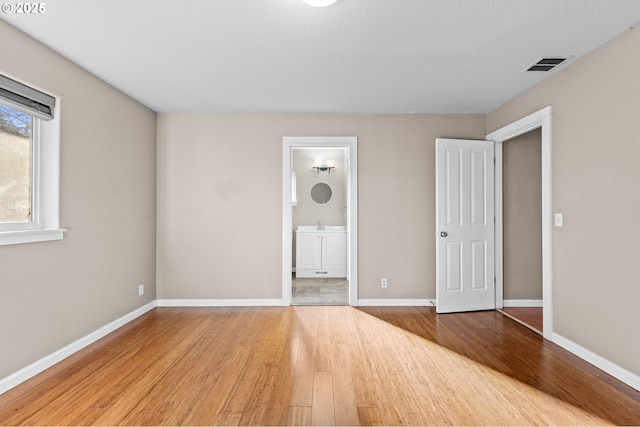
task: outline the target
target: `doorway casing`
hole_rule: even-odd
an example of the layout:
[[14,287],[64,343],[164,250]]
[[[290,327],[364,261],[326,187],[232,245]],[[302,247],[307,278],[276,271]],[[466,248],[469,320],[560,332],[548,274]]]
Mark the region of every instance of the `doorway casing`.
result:
[[489,134],[485,139],[495,141],[495,158],[496,162],[495,173],[495,204],[496,225],[495,229],[496,307],[503,308],[504,289],[503,274],[503,224],[502,205],[503,199],[502,160],[502,144],[527,132],[541,128],[541,150],[542,240],[543,337],[552,341],[553,331],[552,279],[552,211],[551,158],[552,136],[551,126],[552,122],[552,107],[548,106]]
[[292,256],[293,228],[292,207],[292,186],[293,148],[341,148],[346,150],[346,162],[348,170],[345,175],[347,180],[347,216],[346,220],[347,240],[347,279],[349,283],[349,304],[353,306],[357,305],[358,298],[357,231],[357,219],[358,215],[357,208],[357,137],[350,136],[346,137],[283,137],[282,198],[282,305],[287,306],[291,305],[292,287],[292,268],[291,264]]

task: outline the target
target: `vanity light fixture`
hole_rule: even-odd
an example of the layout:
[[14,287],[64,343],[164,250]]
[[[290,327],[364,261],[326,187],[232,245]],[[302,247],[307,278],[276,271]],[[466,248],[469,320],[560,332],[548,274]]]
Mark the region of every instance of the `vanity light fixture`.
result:
[[318,175],[321,171],[325,172],[325,170],[329,174],[331,174],[331,170],[335,168],[335,165],[333,160],[316,160],[312,168],[316,170]]
[[318,7],[325,7],[330,5],[336,2],[338,0],[303,0],[305,3],[311,6]]

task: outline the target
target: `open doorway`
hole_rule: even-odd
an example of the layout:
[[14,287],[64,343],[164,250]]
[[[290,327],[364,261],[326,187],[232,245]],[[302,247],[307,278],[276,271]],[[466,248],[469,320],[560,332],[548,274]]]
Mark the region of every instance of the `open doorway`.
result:
[[499,129],[487,135],[487,139],[495,142],[495,157],[496,221],[495,239],[496,249],[496,308],[504,309],[504,291],[503,268],[504,253],[503,240],[503,186],[502,181],[503,159],[502,153],[505,143],[536,129],[540,129],[540,151],[541,211],[542,295],[542,334],[544,338],[551,340],[553,335],[552,249],[552,208],[551,204],[552,193],[551,159],[552,137],[552,109],[550,105]]
[[292,228],[294,235],[292,242],[292,305],[349,305],[347,270],[346,232],[347,216],[347,185],[348,168],[346,148],[294,147],[292,158]]
[[[283,137],[283,174],[282,243],[282,305],[301,304],[330,304],[320,298],[321,293],[332,293],[338,288],[347,286],[346,301],[341,299],[340,304],[357,305],[357,137]],[[297,293],[299,298],[293,299],[294,284],[299,285],[298,279],[304,279],[307,289]],[[304,248],[302,257],[298,252]],[[306,293],[311,299],[300,295]],[[341,169],[342,173],[338,174],[336,169]],[[302,168],[296,172],[297,165]],[[313,293],[317,294],[314,301]]]
[[538,128],[507,141],[502,145],[502,161],[503,275],[503,313],[539,333],[543,332],[542,267],[542,204],[541,155],[541,129]]

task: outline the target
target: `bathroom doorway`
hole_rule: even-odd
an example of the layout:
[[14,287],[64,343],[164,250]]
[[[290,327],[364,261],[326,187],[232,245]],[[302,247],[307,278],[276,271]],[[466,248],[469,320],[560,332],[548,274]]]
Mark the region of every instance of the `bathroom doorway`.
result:
[[[347,196],[347,150],[343,148],[293,148],[292,165],[292,228],[294,235],[292,242],[292,305],[349,305],[348,282],[346,275],[347,254],[346,249]],[[328,266],[323,264],[333,259],[333,265]]]
[[283,142],[283,186],[282,297],[283,305],[357,305],[357,137],[284,137]]

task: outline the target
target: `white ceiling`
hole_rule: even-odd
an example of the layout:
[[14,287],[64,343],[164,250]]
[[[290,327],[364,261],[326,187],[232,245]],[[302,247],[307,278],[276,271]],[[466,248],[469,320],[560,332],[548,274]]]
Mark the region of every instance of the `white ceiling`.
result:
[[389,113],[486,113],[550,75],[520,71],[544,56],[569,55],[577,59],[640,21],[640,0],[340,0],[327,8],[316,8],[295,0],[47,0],[45,13],[38,15],[2,13],[4,19],[157,112],[250,112]]

